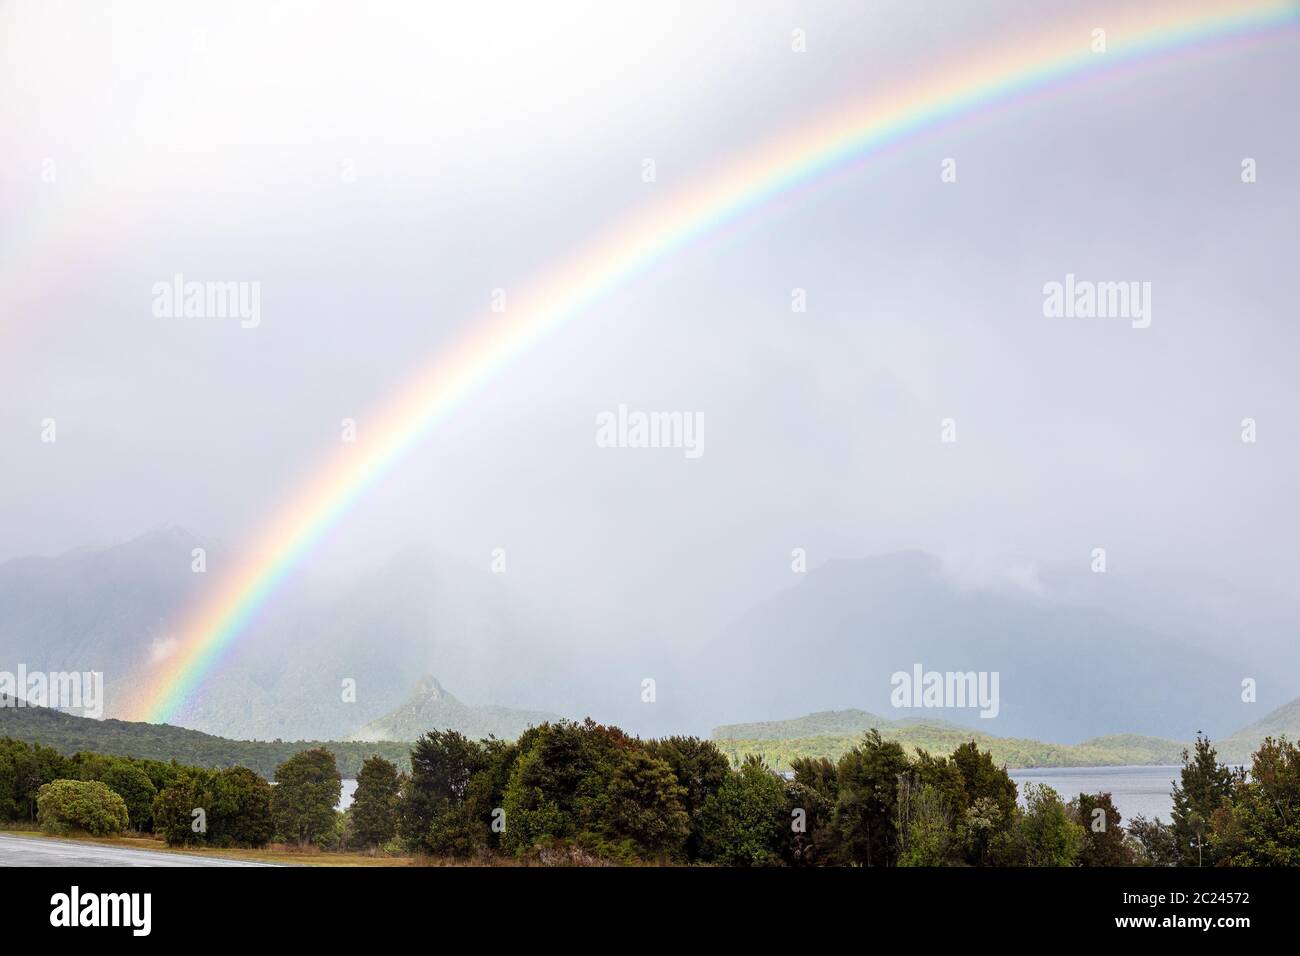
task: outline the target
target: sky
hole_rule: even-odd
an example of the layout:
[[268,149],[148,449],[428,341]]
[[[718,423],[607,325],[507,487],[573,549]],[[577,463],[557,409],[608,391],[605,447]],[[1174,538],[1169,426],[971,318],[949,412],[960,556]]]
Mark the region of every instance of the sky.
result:
[[[913,547],[940,555],[965,579],[1037,589],[1044,568],[1086,569],[1097,546],[1136,588],[1146,577],[1196,575],[1292,601],[1300,559],[1300,418],[1294,263],[1300,242],[1299,44],[1294,34],[1114,75],[948,126],[767,206],[616,290],[493,378],[366,495],[311,554],[300,573],[330,580],[377,566],[414,542],[485,566],[504,547],[513,585],[558,607],[636,618],[626,642],[708,632],[791,580],[791,549],[805,548],[810,564]],[[1008,45],[1061,18],[1104,25],[1111,3],[903,2],[401,5],[0,2],[0,559],[113,543],[169,523],[227,543],[252,538],[339,449],[344,418],[363,436],[396,388],[483,315],[496,289],[519,289],[601,233],[804,123],[972,51]],[[1067,278],[1150,283],[1150,321],[1045,317],[1043,286]],[[597,446],[596,417],[620,407],[701,415],[704,453]],[[260,283],[260,319],[158,317],[154,288],[179,273],[192,280]],[[1257,422],[1257,442],[1242,442],[1242,419]],[[1245,157],[1256,160],[1257,181],[1241,182]],[[805,290],[807,311],[791,311],[793,289]],[[941,442],[942,420],[953,419],[957,441]]]

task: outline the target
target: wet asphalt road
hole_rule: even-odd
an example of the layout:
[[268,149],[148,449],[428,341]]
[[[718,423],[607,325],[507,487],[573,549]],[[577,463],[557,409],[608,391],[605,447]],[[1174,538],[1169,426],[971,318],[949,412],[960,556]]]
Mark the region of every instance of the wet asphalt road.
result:
[[189,867],[200,866],[237,867],[274,865],[242,860],[190,854],[170,853],[74,841],[50,839],[41,837],[0,834],[0,867],[38,866],[43,867],[113,867],[156,866]]

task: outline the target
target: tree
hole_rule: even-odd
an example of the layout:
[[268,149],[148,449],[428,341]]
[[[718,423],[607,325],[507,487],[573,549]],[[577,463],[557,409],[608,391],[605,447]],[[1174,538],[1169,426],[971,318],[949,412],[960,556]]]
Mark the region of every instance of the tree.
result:
[[937,786],[924,782],[916,772],[901,774],[898,785],[898,817],[897,828],[899,839],[898,866],[929,867],[949,865],[959,847],[953,824],[953,811],[949,801]]
[[209,844],[209,834],[217,825],[219,810],[213,772],[202,768],[184,766],[171,776],[170,781],[159,792],[153,803],[152,810],[154,832],[163,837],[169,846],[188,846]]
[[1235,787],[1235,777],[1231,770],[1217,762],[1217,753],[1206,736],[1198,734],[1193,755],[1184,750],[1180,782],[1173,789],[1172,825],[1183,865],[1190,866],[1212,865],[1216,862],[1215,853],[1209,842],[1211,820],[1220,808],[1230,807]]
[[1252,765],[1248,778],[1238,778],[1235,798],[1230,805],[1223,804],[1212,819],[1211,847],[1215,858],[1226,865],[1289,867],[1300,866],[1300,749],[1285,739],[1266,738],[1252,758]]
[[719,789],[706,800],[701,816],[702,851],[704,859],[724,865],[741,866],[765,866],[778,864],[789,832],[784,789],[781,780],[756,757],[750,754],[736,772],[731,773]]
[[1114,804],[1110,793],[1087,794],[1081,793],[1069,806],[1073,819],[1084,829],[1084,842],[1078,860],[1080,866],[1099,867],[1131,866],[1135,862],[1133,849],[1126,840],[1127,833],[1121,824],[1122,816]]
[[411,750],[411,774],[401,804],[398,827],[402,838],[410,848],[418,852],[459,856],[468,856],[481,849],[487,842],[488,818],[476,819],[478,807],[472,800],[471,784],[475,775],[488,764],[483,746],[455,731],[434,731],[424,734]]
[[1149,820],[1142,815],[1136,815],[1130,822],[1128,828],[1129,835],[1136,845],[1137,860],[1145,865],[1171,867],[1179,864],[1181,856],[1177,839],[1172,828],[1158,819]]
[[1028,866],[1049,867],[1074,866],[1082,850],[1085,837],[1083,828],[1072,819],[1068,809],[1055,790],[1044,784],[1027,784],[1025,796],[1026,806],[1017,817],[1016,839],[1021,863]]
[[95,836],[114,835],[127,828],[129,820],[127,807],[121,797],[100,781],[56,780],[41,787],[37,795],[38,819],[43,830],[57,834],[73,831],[83,831]]
[[966,806],[970,806],[982,798],[992,800],[998,807],[1003,817],[1009,820],[1017,805],[1017,787],[1004,766],[1000,767],[995,764],[990,751],[981,751],[973,740],[959,746],[954,752],[951,759],[961,776]]
[[236,766],[221,771],[212,782],[217,795],[215,801],[215,819],[209,820],[211,841],[218,846],[262,847],[274,837],[275,827],[272,809],[273,789],[267,781],[249,768]]
[[1003,805],[995,798],[983,796],[974,800],[960,816],[957,825],[957,834],[967,862],[974,866],[1009,865],[1018,862],[1014,844],[1014,828],[1018,819],[1019,809],[1013,806],[1010,813],[1006,812]]
[[19,814],[17,770],[13,755],[8,748],[3,745],[9,741],[0,741],[0,821],[14,820]]
[[638,747],[611,750],[612,771],[608,774],[608,785],[602,788],[595,799],[584,804],[583,833],[591,849],[629,861],[644,857],[675,859],[685,856],[685,842],[691,828],[691,820],[683,805],[688,790],[680,785],[669,764]]
[[[0,758],[0,814],[9,813],[15,818],[37,820],[37,796],[41,787],[56,780],[76,777],[67,759],[52,748],[36,744],[30,745],[7,737],[0,739],[0,752],[7,756],[7,760]],[[9,792],[10,810],[2,800],[4,791]]]
[[393,839],[397,830],[401,780],[396,765],[376,755],[365,760],[358,775],[354,801],[350,809],[351,821],[351,840],[354,845],[366,848],[383,846]]
[[128,810],[131,829],[142,832],[152,831],[152,805],[157,793],[153,783],[146,772],[132,761],[120,759],[114,761],[105,768],[99,779],[122,798]]
[[607,792],[620,763],[618,751],[645,748],[616,727],[599,725],[589,718],[581,723],[562,721],[531,728],[521,736],[503,799],[505,826],[503,847],[520,855],[548,842],[578,842],[599,853],[610,832],[603,815],[608,807]]
[[676,780],[685,789],[681,801],[690,822],[690,828],[685,843],[685,852],[688,859],[699,860],[701,849],[700,814],[707,799],[720,788],[730,773],[730,765],[727,758],[713,742],[695,737],[674,736],[647,742],[646,747],[650,754],[666,762]]
[[301,847],[327,840],[335,829],[335,808],[341,796],[341,780],[333,754],[322,748],[299,752],[276,769],[276,785],[272,792],[272,811],[276,832],[283,840],[297,842]]
[[[838,834],[834,826],[834,814],[838,796],[837,764],[826,758],[797,758],[790,763],[793,777],[785,786],[787,801],[787,819],[791,820],[793,833],[784,854],[786,861],[792,865],[807,866],[825,866],[840,862],[841,850]],[[794,827],[796,820],[802,823],[801,827]]]
[[909,770],[910,764],[900,743],[884,741],[878,731],[873,729],[865,736],[862,744],[852,749],[841,758],[837,767],[838,793],[835,822],[847,860],[866,866],[890,866],[896,862],[898,849],[896,817],[899,775]]

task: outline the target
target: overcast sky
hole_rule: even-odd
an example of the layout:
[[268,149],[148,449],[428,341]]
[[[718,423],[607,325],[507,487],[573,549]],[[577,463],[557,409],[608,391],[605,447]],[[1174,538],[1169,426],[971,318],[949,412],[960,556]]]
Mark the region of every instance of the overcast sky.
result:
[[[1300,225],[1300,43],[1294,34],[1110,76],[938,131],[764,210],[622,287],[495,376],[364,498],[307,562],[306,574],[337,575],[380,562],[414,540],[478,563],[503,546],[516,586],[568,606],[633,608],[648,630],[718,623],[790,579],[790,549],[806,547],[810,564],[908,547],[937,552],[973,576],[1008,568],[1031,587],[1038,567],[1087,567],[1091,548],[1106,546],[1113,574],[1195,573],[1293,596],[1300,560],[1300,354],[1295,277]],[[340,420],[355,417],[361,437],[396,388],[485,312],[493,289],[520,287],[582,247],[592,236],[757,147],[890,84],[1069,17],[1106,24],[1107,4],[912,1],[883,3],[473,4],[416,13],[384,5],[0,3],[0,558],[114,542],[173,521],[207,537],[239,542],[256,533],[340,447]],[[1150,282],[1152,323],[1043,317],[1043,285],[1070,272],[1083,279]],[[705,454],[596,447],[596,415],[619,407],[702,414]],[[261,283],[261,321],[156,318],[151,287],[173,277]],[[1257,160],[1258,182],[1241,182],[1242,158]],[[956,158],[957,182],[941,183],[940,162]],[[1245,417],[1258,421],[1258,442],[1240,440]],[[955,419],[957,442],[940,442],[942,419]],[[793,288],[806,289],[807,312],[791,312]],[[45,418],[57,421],[57,443],[40,441]],[[807,52],[791,51],[793,29],[806,30]],[[645,158],[656,160],[657,182],[641,181]]]

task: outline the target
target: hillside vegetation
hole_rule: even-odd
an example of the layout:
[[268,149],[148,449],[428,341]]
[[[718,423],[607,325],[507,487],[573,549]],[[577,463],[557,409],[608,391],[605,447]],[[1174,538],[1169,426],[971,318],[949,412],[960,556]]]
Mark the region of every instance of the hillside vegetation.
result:
[[1218,746],[1220,754],[1231,763],[1245,763],[1265,737],[1279,738],[1284,737],[1292,741],[1300,740],[1300,697],[1268,713],[1262,718],[1224,739]]
[[0,702],[0,736],[50,747],[67,756],[80,751],[135,758],[177,762],[209,769],[218,769],[242,765],[269,779],[274,775],[276,767],[300,751],[321,747],[334,755],[343,778],[355,778],[365,758],[378,753],[402,767],[407,765],[410,744],[393,742],[284,741],[249,741],[231,740],[180,727],[110,719],[96,720],[38,707],[14,707],[8,698]]
[[[1094,738],[1075,745],[1056,744],[1030,739],[998,737],[947,724],[914,722],[904,723],[881,722],[878,728],[883,739],[899,743],[908,750],[919,749],[931,752],[949,752],[964,742],[975,741],[980,748],[990,753],[996,763],[1011,768],[1140,765],[1171,765],[1179,763],[1185,744],[1142,735],[1113,735]],[[859,743],[863,731],[788,737],[779,737],[781,724],[801,725],[802,720],[722,727],[714,731],[713,740],[734,763],[752,755],[758,756],[775,769],[787,770],[794,760],[802,758],[825,758],[835,761]],[[736,737],[725,734],[746,728],[762,728],[763,736]]]

